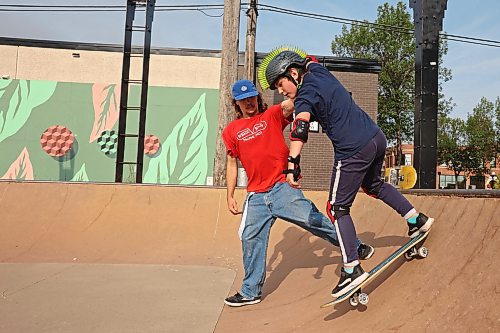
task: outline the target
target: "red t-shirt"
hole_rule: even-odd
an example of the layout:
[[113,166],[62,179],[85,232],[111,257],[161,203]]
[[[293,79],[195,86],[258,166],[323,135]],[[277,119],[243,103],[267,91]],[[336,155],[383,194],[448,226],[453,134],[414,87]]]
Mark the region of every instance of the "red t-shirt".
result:
[[282,172],[287,168],[287,159],[289,154],[289,150],[284,139],[283,130],[290,122],[283,117],[283,112],[280,104],[269,107],[265,112],[249,118],[243,118],[232,121],[224,130],[222,136],[226,146],[227,152],[231,157],[239,158],[248,176],[247,192],[264,192],[273,187],[275,183],[285,181],[285,176]]

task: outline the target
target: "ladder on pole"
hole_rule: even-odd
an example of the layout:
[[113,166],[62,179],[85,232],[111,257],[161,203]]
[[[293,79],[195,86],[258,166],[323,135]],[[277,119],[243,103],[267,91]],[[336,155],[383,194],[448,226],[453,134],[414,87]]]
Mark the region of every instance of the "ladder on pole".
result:
[[[123,182],[123,165],[135,165],[135,179],[136,183],[142,183],[144,152],[144,143],[146,120],[149,68],[151,44],[151,35],[155,4],[156,0],[127,0],[127,4],[123,58],[119,118],[117,148],[115,176],[115,182]],[[126,138],[137,138],[137,156],[136,161],[125,161],[125,148]],[[127,117],[128,111],[139,111],[139,124],[138,133],[127,133]],[[142,57],[142,79],[130,79],[130,66],[132,57]],[[144,42],[142,54],[132,54],[132,38],[134,32],[139,32],[144,34]],[[140,105],[129,105],[129,93],[131,85],[141,85]],[[138,6],[145,7],[145,21],[144,26],[134,26],[135,12]]]

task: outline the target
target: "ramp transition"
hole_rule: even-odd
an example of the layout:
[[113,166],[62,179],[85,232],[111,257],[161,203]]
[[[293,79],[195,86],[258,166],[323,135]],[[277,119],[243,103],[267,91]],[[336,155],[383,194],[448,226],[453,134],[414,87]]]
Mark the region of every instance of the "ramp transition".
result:
[[[495,332],[500,330],[500,307],[498,303],[500,288],[498,257],[500,250],[500,196],[478,197],[449,196],[436,192],[422,194],[405,194],[418,209],[437,219],[426,243],[430,251],[428,259],[398,262],[369,286],[370,303],[353,311],[347,302],[325,310],[318,307],[330,299],[329,293],[339,276],[340,252],[326,242],[282,221],[276,222],[271,234],[268,253],[268,270],[262,303],[242,308],[222,307],[214,332],[309,332],[354,329],[361,332],[378,331],[412,332],[416,331]],[[231,215],[226,208],[225,189],[212,188],[141,185],[0,182],[0,262],[12,264],[58,263],[72,264],[178,265],[225,268],[237,273],[229,293],[239,288],[243,274],[241,262],[241,247],[237,234],[240,217]],[[360,238],[376,247],[375,257],[363,263],[365,270],[370,269],[391,252],[406,241],[406,227],[401,218],[381,202],[360,193],[351,210]],[[326,204],[327,192],[306,191],[306,195],[322,210]],[[244,191],[240,189],[237,194],[239,203],[243,203]]]

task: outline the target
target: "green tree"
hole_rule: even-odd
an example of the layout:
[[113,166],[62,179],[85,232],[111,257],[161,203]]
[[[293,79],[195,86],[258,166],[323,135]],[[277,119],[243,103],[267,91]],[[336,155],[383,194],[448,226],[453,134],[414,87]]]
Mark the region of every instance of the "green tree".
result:
[[459,118],[451,118],[445,115],[441,115],[439,123],[438,134],[438,162],[445,165],[454,172],[456,183],[458,177],[462,172],[468,179],[472,173],[480,176],[490,172],[486,162],[495,159],[498,153],[498,130],[500,107],[500,100],[498,97],[495,103],[489,101],[483,97],[474,109],[467,117],[465,121]]
[[453,97],[446,97],[443,92],[443,83],[450,81],[453,78],[451,69],[444,67],[443,62],[444,55],[448,54],[448,45],[447,41],[446,34],[443,34],[439,44],[438,70],[439,79],[438,88],[438,96],[439,100],[438,105],[438,119],[442,116],[448,116],[456,105],[453,101]]
[[[352,25],[349,30],[344,24],[341,35],[335,36],[331,46],[333,54],[337,56],[376,59],[381,63],[382,68],[379,78],[378,109],[378,123],[386,135],[389,142],[396,145],[397,162],[401,161],[401,146],[403,142],[413,142],[414,118],[415,57],[415,40],[413,32],[414,26],[410,15],[405,4],[400,1],[394,7],[386,3],[378,7],[378,16],[373,25],[366,23],[360,23]],[[439,90],[441,99],[439,109],[440,113],[447,115],[453,106],[452,99],[445,101],[440,82]],[[445,82],[451,79],[451,70],[441,67],[439,72],[441,82]],[[440,64],[442,64],[442,57],[448,50],[446,40],[441,40],[440,47]]]
[[500,97],[497,97],[497,98],[495,102],[495,151],[497,157],[500,153]]
[[480,162],[473,170],[476,175],[483,175],[489,172],[486,162],[496,158],[497,143],[495,129],[496,115],[495,104],[483,97],[478,104],[473,110],[472,114],[468,114],[466,122],[466,131],[468,138],[468,145],[474,149],[480,161]]
[[451,118],[443,115],[440,120],[438,132],[438,163],[445,166],[454,173],[455,179],[455,188],[458,188],[458,176],[463,172],[467,179],[473,171],[481,165],[481,158],[475,149],[468,144],[468,136],[466,130],[466,125],[465,121],[459,118]]

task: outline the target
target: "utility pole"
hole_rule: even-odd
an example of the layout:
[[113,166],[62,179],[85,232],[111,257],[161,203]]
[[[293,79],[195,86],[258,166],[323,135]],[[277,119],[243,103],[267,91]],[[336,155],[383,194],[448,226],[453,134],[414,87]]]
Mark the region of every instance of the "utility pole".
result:
[[257,8],[257,0],[251,0],[247,12],[247,23],[246,38],[245,61],[244,66],[245,78],[255,83],[255,45],[256,37],[257,15],[258,17]]
[[442,29],[442,24],[448,0],[410,0],[410,7],[413,8],[416,41],[415,62],[415,115],[414,138],[414,166],[417,172],[417,182],[415,188],[422,189],[436,189],[437,145],[438,95],[438,74],[439,52],[439,33]]
[[234,109],[232,105],[231,86],[237,79],[238,54],[239,50],[239,34],[240,12],[241,0],[224,0],[224,7],[223,30],[222,41],[221,64],[219,92],[220,99],[219,104],[218,129],[217,134],[216,151],[214,165],[214,186],[225,186],[226,182],[226,177],[225,172],[227,160],[225,145],[222,139],[222,133],[224,129],[234,118]]

